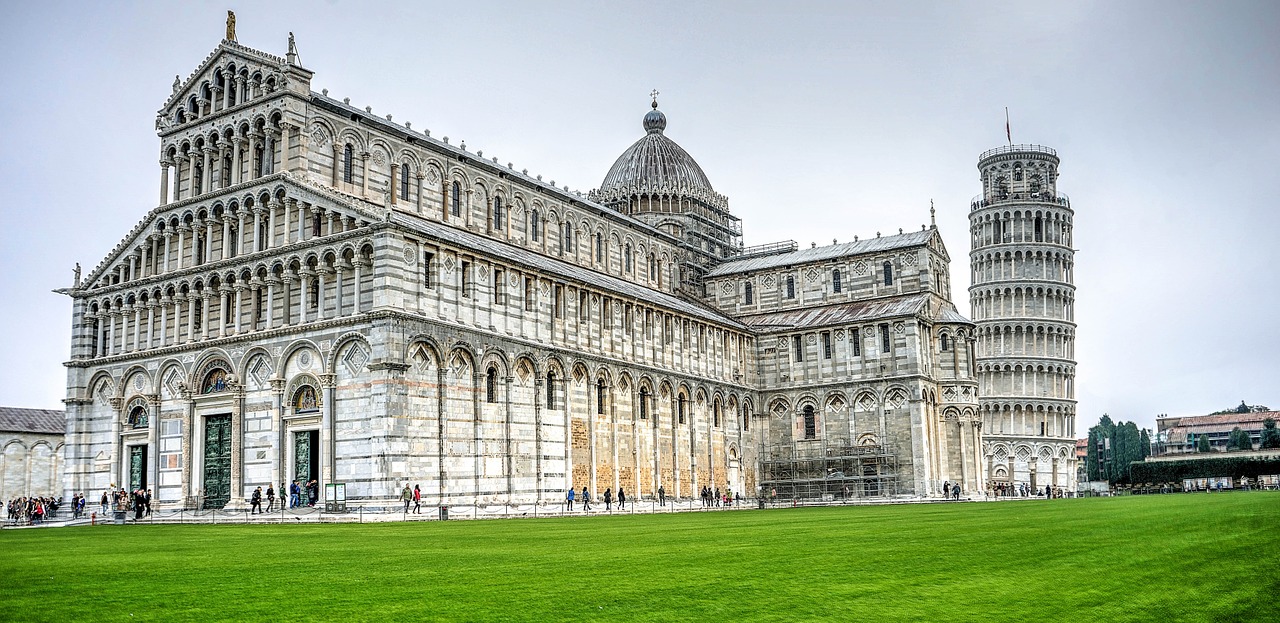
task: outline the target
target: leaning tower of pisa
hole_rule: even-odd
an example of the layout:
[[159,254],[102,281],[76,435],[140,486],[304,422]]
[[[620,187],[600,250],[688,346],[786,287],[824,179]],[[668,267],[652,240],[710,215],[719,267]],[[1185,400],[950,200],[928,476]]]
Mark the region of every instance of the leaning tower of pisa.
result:
[[1059,158],[1053,149],[1037,145],[1011,145],[986,151],[977,162],[984,191],[971,201],[971,311],[978,328],[976,356],[988,483],[1028,484],[1042,492],[1047,485],[1066,490],[1075,490],[1074,298],[1072,231],[1074,214],[1067,196],[1057,191]]

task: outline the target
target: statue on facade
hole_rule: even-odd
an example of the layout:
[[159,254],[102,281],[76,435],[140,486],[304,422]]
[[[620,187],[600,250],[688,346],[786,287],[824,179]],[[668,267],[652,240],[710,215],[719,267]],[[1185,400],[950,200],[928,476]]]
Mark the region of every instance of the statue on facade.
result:
[[80,287],[81,279],[81,267],[78,261],[75,265],[73,272],[74,276],[73,287],[78,288]]
[[181,84],[180,75],[175,74],[175,78],[172,84],[172,92],[176,93],[180,90]]
[[237,41],[236,37],[235,26],[236,19],[233,11],[229,10],[227,11],[226,32],[225,39],[229,41]]

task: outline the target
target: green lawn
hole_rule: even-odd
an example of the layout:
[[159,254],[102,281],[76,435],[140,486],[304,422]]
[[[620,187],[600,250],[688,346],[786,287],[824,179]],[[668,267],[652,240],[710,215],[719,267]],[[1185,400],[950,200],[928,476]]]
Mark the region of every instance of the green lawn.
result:
[[1072,500],[805,509],[529,520],[329,525],[136,526],[2,531],[0,535],[0,621],[436,620],[871,621],[1280,621],[1280,493],[1253,492]]

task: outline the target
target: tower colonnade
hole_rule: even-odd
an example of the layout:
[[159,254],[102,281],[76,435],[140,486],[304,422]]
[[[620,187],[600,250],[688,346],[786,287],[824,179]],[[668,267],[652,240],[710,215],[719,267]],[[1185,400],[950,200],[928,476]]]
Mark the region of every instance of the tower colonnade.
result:
[[977,163],[984,191],[970,203],[971,265],[971,315],[978,326],[976,359],[987,474],[990,484],[1026,485],[1041,491],[1047,486],[1069,490],[1075,489],[1075,303],[1073,229],[1074,212],[1068,197],[1057,190],[1059,158],[1053,149],[1038,145],[1011,145],[984,152]]

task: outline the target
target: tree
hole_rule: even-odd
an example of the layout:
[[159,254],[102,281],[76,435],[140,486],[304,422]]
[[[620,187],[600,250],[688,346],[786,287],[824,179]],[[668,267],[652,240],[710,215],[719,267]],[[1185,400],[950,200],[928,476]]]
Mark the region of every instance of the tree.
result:
[[1141,430],[1141,455],[1140,460],[1145,460],[1151,453],[1151,443],[1150,430],[1145,428]]
[[1099,462],[1098,449],[1098,444],[1100,437],[1097,426],[1090,428],[1088,435],[1086,465],[1086,476],[1089,481],[1098,481],[1102,479]]
[[1249,434],[1238,426],[1233,428],[1229,435],[1227,447],[1228,450],[1235,450],[1250,451],[1253,449],[1251,440]]
[[1264,419],[1259,449],[1280,449],[1280,430],[1277,430],[1276,420],[1270,418]]
[[1211,446],[1207,435],[1202,434],[1198,437],[1196,449],[1199,453],[1206,453],[1211,451]]

